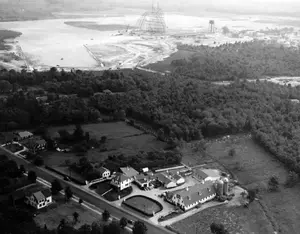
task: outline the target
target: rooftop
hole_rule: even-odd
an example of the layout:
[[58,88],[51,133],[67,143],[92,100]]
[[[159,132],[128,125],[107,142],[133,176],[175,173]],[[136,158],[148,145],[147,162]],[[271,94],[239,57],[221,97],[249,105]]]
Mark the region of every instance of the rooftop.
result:
[[133,168],[131,167],[123,167],[119,169],[123,172],[122,173],[129,177],[133,177],[138,175],[140,173]]
[[18,132],[17,135],[23,138],[24,137],[29,137],[34,135],[30,132],[28,131],[24,131],[22,132]]
[[108,170],[108,169],[104,167],[101,167],[96,169],[101,175],[105,172],[110,170]]
[[207,182],[188,187],[182,190],[173,191],[170,195],[172,194],[180,197],[183,199],[183,203],[187,206],[196,202],[197,201],[202,200],[202,199],[212,195],[215,193],[215,189],[214,184],[211,180]]
[[165,184],[167,184],[173,181],[171,178],[166,175],[162,173],[159,173],[156,175],[159,181]]
[[129,179],[131,178],[121,173],[117,172],[115,175],[115,176],[112,180],[113,182],[118,184],[123,182],[124,181],[128,180]]
[[198,168],[195,172],[195,174],[199,177],[204,180],[205,179],[209,176],[203,171],[199,169]]

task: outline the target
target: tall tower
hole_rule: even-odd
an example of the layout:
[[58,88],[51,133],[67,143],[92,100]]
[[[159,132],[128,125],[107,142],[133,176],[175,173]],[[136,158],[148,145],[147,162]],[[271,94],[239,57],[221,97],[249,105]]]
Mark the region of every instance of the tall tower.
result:
[[216,32],[215,31],[215,24],[214,20],[209,20],[209,31],[212,33]]

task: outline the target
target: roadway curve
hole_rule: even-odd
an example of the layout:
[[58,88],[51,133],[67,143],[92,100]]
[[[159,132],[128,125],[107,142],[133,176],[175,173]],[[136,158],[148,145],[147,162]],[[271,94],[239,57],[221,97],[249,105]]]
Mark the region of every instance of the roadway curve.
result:
[[146,219],[144,219],[137,215],[124,209],[121,209],[111,204],[107,201],[100,197],[92,193],[89,193],[81,188],[81,187],[75,184],[65,181],[62,177],[47,170],[43,168],[37,167],[23,158],[16,155],[10,151],[1,146],[0,145],[0,150],[6,155],[13,160],[19,165],[23,164],[27,171],[32,170],[36,172],[37,176],[51,183],[54,179],[58,179],[64,187],[69,186],[72,190],[75,195],[87,202],[92,204],[97,207],[102,211],[105,209],[109,211],[112,216],[119,218],[125,217],[128,219],[136,221],[136,220],[140,220],[144,222],[148,229],[148,234],[174,234],[174,233],[160,226],[157,226]]

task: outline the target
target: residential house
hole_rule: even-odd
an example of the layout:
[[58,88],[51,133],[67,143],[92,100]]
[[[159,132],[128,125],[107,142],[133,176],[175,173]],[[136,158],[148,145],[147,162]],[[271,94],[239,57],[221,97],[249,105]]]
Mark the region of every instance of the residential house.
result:
[[129,177],[119,172],[117,172],[114,177],[111,181],[111,185],[119,189],[120,190],[126,189],[127,188],[131,186],[132,178]]
[[36,209],[40,209],[45,207],[49,205],[52,201],[52,197],[50,189],[44,189],[39,191],[33,192],[29,191],[25,193],[25,203],[30,205],[36,208]]
[[141,174],[136,176],[135,182],[141,189],[145,189],[150,187],[150,183],[154,181],[155,181],[155,177],[152,175],[147,174],[149,175],[147,175]]
[[136,179],[134,178],[140,173],[133,168],[131,167],[123,167],[119,169],[121,170],[120,171],[125,175],[130,178],[132,182]]
[[40,209],[47,206],[48,205],[52,202],[52,197],[50,189],[42,187],[41,185],[37,184],[31,184],[16,190],[12,195],[11,195],[14,200],[21,200],[27,204],[28,204],[36,208],[36,209]]
[[33,134],[31,132],[27,131],[22,131],[24,132],[18,132],[14,134],[18,137],[18,140],[22,140],[31,138],[32,136],[33,138]]
[[156,176],[158,181],[166,188],[172,188],[177,186],[176,181],[174,181],[172,177],[167,175],[163,173],[158,173]]
[[169,191],[166,195],[166,199],[170,202],[180,207],[181,209],[185,211],[205,202],[211,200],[216,196],[216,192],[214,184],[212,181],[204,181],[200,184],[198,184],[190,187],[184,188],[186,189],[170,192]]
[[100,177],[103,178],[108,178],[109,177],[111,173],[110,172],[107,168],[103,167],[99,167],[101,168],[97,168],[97,170],[100,174]]
[[44,150],[46,147],[47,143],[44,139],[40,139],[35,141],[37,151],[38,150]]

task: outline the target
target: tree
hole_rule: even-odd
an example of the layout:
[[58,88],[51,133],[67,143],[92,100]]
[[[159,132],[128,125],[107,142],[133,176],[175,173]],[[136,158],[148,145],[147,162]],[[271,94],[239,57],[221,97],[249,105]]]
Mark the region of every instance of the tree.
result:
[[124,217],[123,216],[120,220],[120,226],[121,228],[125,228],[127,226],[128,222],[128,220]]
[[79,216],[78,212],[74,212],[73,215],[74,223],[76,224],[78,221]]
[[268,184],[268,186],[270,191],[274,191],[278,190],[279,186],[279,180],[277,176],[273,176],[269,179]]
[[51,190],[53,195],[55,195],[59,193],[62,189],[61,182],[60,184],[59,180],[55,179],[51,184]]
[[58,229],[59,229],[63,228],[66,224],[66,220],[64,218],[60,220],[60,225],[59,223]]
[[37,178],[36,172],[34,171],[29,171],[28,174],[28,180],[33,183],[35,183]]
[[254,190],[250,190],[249,189],[247,198],[249,199],[249,203],[251,203],[255,200],[256,196],[256,191]]
[[65,191],[65,197],[66,201],[68,201],[73,197],[73,193],[70,187],[68,186],[66,187],[64,193]]
[[102,217],[103,221],[108,221],[110,217],[110,213],[105,209],[103,213],[102,212]]
[[148,229],[147,228],[145,224],[141,221],[136,221],[134,224],[132,231],[133,234],[146,234]]
[[73,135],[76,140],[80,140],[83,139],[84,135],[84,132],[81,126],[82,125],[77,124],[75,129],[73,133]]
[[210,229],[213,234],[229,234],[229,233],[225,228],[223,224],[213,223],[210,225]]
[[[91,234],[92,230],[92,229],[91,225],[85,224],[81,226],[78,230],[78,234]],[[100,232],[98,233],[100,234]]]
[[80,206],[83,202],[83,199],[80,198],[78,202],[79,202]]
[[118,222],[112,221],[114,222],[112,222],[108,225],[104,226],[104,228],[103,233],[106,234],[120,234],[121,232],[120,226]]
[[236,150],[233,148],[231,148],[228,153],[228,155],[232,157],[236,156]]
[[287,188],[288,187],[294,187],[298,182],[299,181],[299,177],[297,173],[293,171],[290,171],[287,179],[285,184]]
[[23,164],[22,165],[21,164],[19,168],[20,174],[22,174],[26,172],[26,170]]
[[38,156],[37,156],[34,161],[34,164],[37,166],[42,166],[44,163],[44,161],[42,157]]
[[222,27],[222,33],[226,35],[227,34],[230,32],[229,28],[227,26],[223,26],[225,27]]

